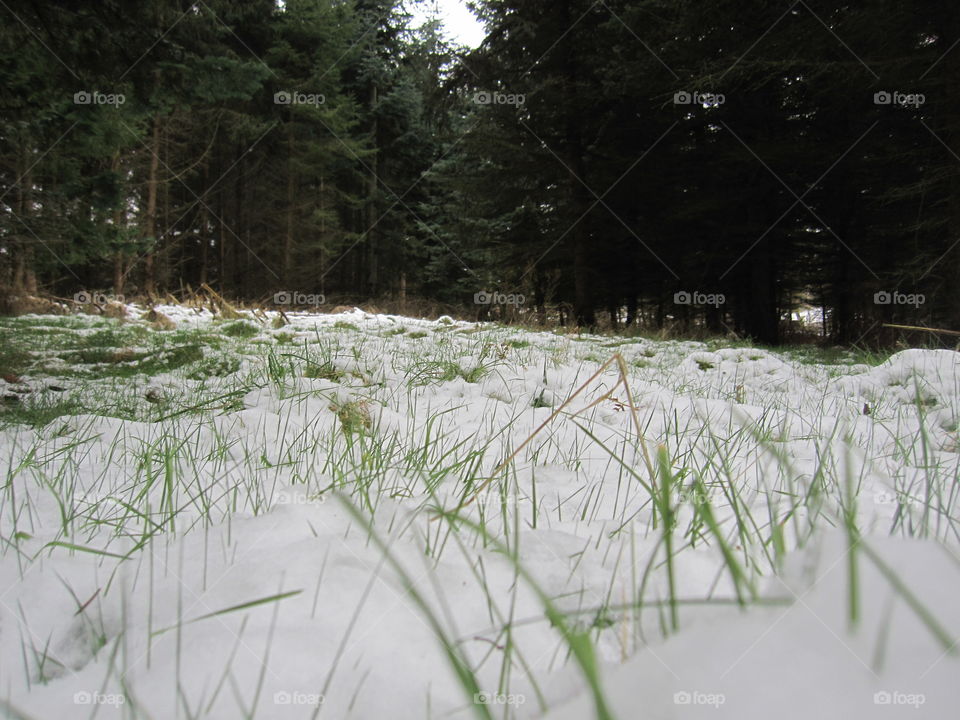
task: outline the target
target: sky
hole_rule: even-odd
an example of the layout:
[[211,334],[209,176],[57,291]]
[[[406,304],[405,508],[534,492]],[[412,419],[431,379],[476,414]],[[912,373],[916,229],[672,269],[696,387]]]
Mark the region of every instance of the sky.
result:
[[418,24],[429,16],[432,6],[436,6],[441,13],[447,37],[469,47],[477,47],[483,40],[485,33],[483,27],[476,18],[467,8],[464,0],[429,0],[418,4],[410,3],[411,12],[414,16],[414,24]]

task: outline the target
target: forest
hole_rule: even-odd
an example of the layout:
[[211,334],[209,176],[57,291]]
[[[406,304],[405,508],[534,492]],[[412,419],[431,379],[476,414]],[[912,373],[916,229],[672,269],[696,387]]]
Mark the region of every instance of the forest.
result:
[[411,3],[394,0],[99,0],[4,0],[0,9],[0,292],[8,305],[23,295],[177,297],[206,285],[235,301],[315,306],[365,302],[392,307],[436,307],[469,316],[586,327],[703,329],[776,345],[807,333],[840,344],[890,340],[889,324],[960,330],[960,71],[960,6],[953,3],[808,0],[477,0],[470,4],[488,33],[478,48],[448,42],[439,20],[413,23]]

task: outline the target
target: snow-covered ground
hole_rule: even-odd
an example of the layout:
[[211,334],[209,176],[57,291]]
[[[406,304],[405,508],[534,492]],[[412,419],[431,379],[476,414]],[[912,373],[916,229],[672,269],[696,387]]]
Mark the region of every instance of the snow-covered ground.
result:
[[[239,326],[189,308],[162,306],[177,330],[148,329],[147,322],[31,316],[5,326],[33,343],[30,370],[0,382],[4,397],[20,411],[62,405],[74,409],[42,423],[9,425],[0,434],[0,456],[6,475],[0,501],[0,704],[11,717],[48,718],[593,718],[955,718],[960,704],[960,570],[958,421],[960,417],[960,353],[907,350],[880,364],[813,364],[800,355],[686,342],[527,332],[487,325],[352,313],[332,315],[289,314],[284,327],[273,313]],[[107,353],[57,351],[64,338],[103,338],[123,343]]]

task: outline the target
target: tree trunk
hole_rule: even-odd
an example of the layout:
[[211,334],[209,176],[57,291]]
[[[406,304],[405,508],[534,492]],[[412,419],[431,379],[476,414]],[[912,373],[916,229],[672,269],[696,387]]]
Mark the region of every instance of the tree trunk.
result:
[[[23,241],[14,244],[15,250],[15,255],[13,277],[13,289],[16,294],[34,295],[37,291],[37,283],[32,246],[28,237],[22,235]],[[28,224],[32,211],[32,201],[31,192],[33,180],[28,164],[30,160],[29,155],[23,155],[23,161],[25,168],[18,176],[22,178],[17,187],[17,201],[18,215],[22,224]]]
[[125,265],[122,253],[118,251],[114,254],[113,267],[113,292],[118,298],[123,295],[125,280]]
[[[123,242],[124,209],[122,203],[114,211],[112,219],[118,245],[113,256],[113,279],[112,286],[114,295],[119,297],[123,295],[126,276],[123,248],[118,244]],[[113,158],[111,166],[111,170],[119,175],[121,170],[120,153],[116,152]]]
[[775,346],[779,339],[779,320],[775,293],[776,281],[776,271],[772,253],[770,237],[768,234],[751,252],[749,259],[749,295],[746,299],[748,303],[748,332],[754,341]]
[[295,198],[295,186],[293,166],[293,155],[294,151],[292,131],[288,135],[287,183],[286,194],[286,223],[284,241],[282,253],[282,267],[281,274],[284,287],[290,289],[292,282],[295,210],[294,206]]
[[625,327],[629,328],[634,326],[638,322],[637,314],[638,308],[637,295],[631,290],[627,298],[627,313],[625,321]]
[[[118,297],[123,296],[127,271],[123,250],[118,248],[113,257],[113,294]],[[114,213],[114,225],[119,229],[123,219],[123,208],[118,208]]]
[[591,327],[595,324],[595,320],[591,288],[591,276],[589,269],[590,255],[588,251],[587,242],[582,231],[575,231],[574,264],[574,312],[577,325],[584,327]]
[[[208,271],[210,238],[208,234],[210,229],[209,216],[209,206],[205,201],[200,208],[200,231],[199,235],[200,243],[200,260],[199,283],[200,285],[208,283]],[[204,163],[203,170],[203,189],[209,188],[208,179],[209,176],[207,163]]]
[[[565,107],[565,162],[570,171],[568,177],[572,217],[579,220],[589,208],[589,199],[585,185],[587,178],[584,143],[582,136],[582,110],[579,100],[578,78],[579,74],[576,54],[571,47],[565,55],[563,84],[565,89],[565,95],[569,100]],[[571,233],[573,245],[574,313],[576,323],[583,328],[595,326],[594,306],[593,302],[589,222],[589,217],[584,217],[576,223]],[[562,7],[565,27],[576,18],[570,11],[569,1],[564,1]]]
[[534,290],[534,305],[538,324],[542,326],[546,324],[546,294],[544,273],[538,266],[534,266],[527,271],[532,270]]
[[377,215],[378,177],[378,137],[379,127],[376,112],[376,107],[378,100],[378,87],[372,82],[370,92],[371,136],[375,151],[371,157],[367,191],[368,198],[366,223],[367,227],[367,242],[368,256],[367,260],[368,282],[368,292],[371,297],[376,297],[379,292],[379,251],[376,232],[374,227],[378,219]]
[[321,175],[319,186],[320,227],[319,236],[319,252],[318,271],[320,279],[320,286],[319,291],[325,294],[326,257],[325,249],[326,237],[325,214],[325,178]]
[[160,116],[154,116],[150,150],[151,154],[147,186],[147,200],[143,226],[143,231],[148,250],[145,257],[144,274],[144,292],[151,297],[156,294],[156,262],[155,253],[157,241],[157,216],[158,180],[160,137]]

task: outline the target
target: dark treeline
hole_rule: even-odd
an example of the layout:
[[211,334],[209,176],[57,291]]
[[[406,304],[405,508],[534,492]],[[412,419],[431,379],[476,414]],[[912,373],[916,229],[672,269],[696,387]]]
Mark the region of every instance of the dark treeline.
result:
[[6,0],[0,29],[0,284],[8,297],[41,291],[63,296],[85,288],[146,297],[208,284],[229,297],[263,301],[284,290],[361,301],[407,298],[516,313],[574,323],[659,326],[672,321],[774,342],[786,337],[797,308],[826,309],[822,333],[838,343],[879,337],[883,322],[960,329],[960,45],[960,4],[870,0],[858,3],[739,0],[483,0],[476,2],[489,34],[480,49],[449,48],[435,22],[414,30],[403,3],[386,0],[164,0],[69,2]]

